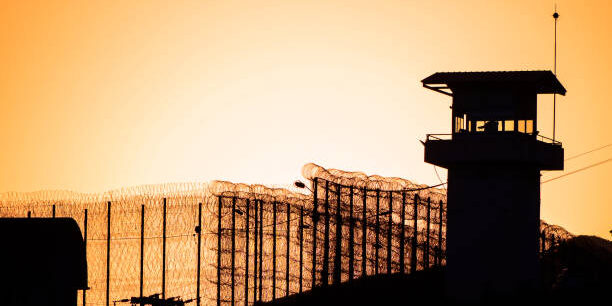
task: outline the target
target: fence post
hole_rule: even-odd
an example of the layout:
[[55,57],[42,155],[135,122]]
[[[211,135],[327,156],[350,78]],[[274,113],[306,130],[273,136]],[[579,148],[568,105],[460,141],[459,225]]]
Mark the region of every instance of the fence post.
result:
[[404,190],[402,193],[402,200],[400,216],[400,224],[401,228],[400,237],[400,245],[399,260],[399,264],[400,274],[404,274],[405,272],[405,217],[405,211],[406,197],[406,193]]
[[54,203],[52,206],[52,218],[55,218],[56,216],[56,206]]
[[374,274],[377,275],[379,274],[379,248],[381,247],[380,242],[379,234],[380,230],[380,190],[376,189],[376,205],[375,226],[375,246],[374,244],[375,252],[375,270]]
[[106,306],[110,306],[110,251],[111,229],[111,203],[109,200],[107,203],[107,250],[106,267]]
[[349,267],[348,271],[349,275],[349,280],[352,280],[354,277],[354,222],[353,211],[354,207],[353,200],[354,193],[353,186],[350,186],[349,191],[349,245],[348,243],[349,249]]
[[166,298],[165,291],[166,293],[166,231],[167,209],[167,199],[163,197],[163,213],[162,236],[162,289],[162,299],[165,300]]
[[418,206],[419,198],[418,194],[415,194],[413,204],[413,231],[412,238],[411,253],[410,272],[412,273],[416,272],[417,268],[417,247],[418,223],[417,225],[418,217]]
[[[201,298],[200,294],[201,284],[200,285],[201,279],[201,241],[202,223],[201,225],[202,219],[202,205],[201,201],[198,205],[198,225],[196,230],[197,236],[197,264],[196,291],[196,305],[199,306],[201,305]],[[143,206],[143,217],[144,215],[144,204]],[[143,220],[144,222],[144,217]],[[142,266],[142,261],[141,264]],[[142,297],[142,292],[141,295]]]
[[319,218],[318,211],[318,179],[315,177],[313,181],[313,202],[312,221],[313,227],[312,231],[313,235],[312,254],[312,284],[311,289],[314,289],[316,286],[316,273],[317,241],[317,236],[318,216]]
[[260,260],[259,269],[259,298],[260,302],[262,299],[263,285],[262,287],[263,277],[263,242],[264,236],[263,229],[264,225],[263,212],[263,206],[264,202],[260,199],[260,206],[259,204],[260,214],[260,225],[259,229],[260,233],[260,237],[259,244],[260,242],[259,253],[259,262]]
[[427,213],[426,234],[426,244],[424,254],[424,264],[425,268],[429,268],[430,256],[430,226],[431,222],[430,221],[431,203],[431,199],[432,198],[428,197],[427,202]]
[[259,240],[258,234],[259,224],[258,220],[259,202],[257,199],[254,199],[254,251],[253,258],[254,262],[253,281],[254,285],[253,298],[253,302],[257,301],[257,297],[258,283],[257,284],[258,276],[258,238]]
[[27,214],[27,218],[31,218],[31,211],[28,211]]
[[392,269],[392,226],[393,204],[393,195],[392,191],[389,191],[388,213],[387,246],[387,274],[391,275]]
[[236,224],[235,220],[236,210],[236,198],[235,195],[232,199],[232,210],[231,217],[232,215],[231,240],[231,305],[233,306],[235,303],[235,251],[236,253],[235,244],[235,228]]
[[362,209],[362,247],[362,261],[361,263],[362,267],[362,271],[361,276],[363,277],[367,276],[367,219],[367,188],[365,187],[363,188]]
[[221,306],[221,249],[222,227],[222,197],[218,195],[218,213],[217,220],[218,218],[217,235],[217,306]]
[[[88,217],[88,208],[84,209],[84,230],[83,234],[84,238],[84,251],[86,258],[87,256],[87,241]],[[84,288],[82,294],[82,298],[83,306],[87,305],[86,304],[86,294],[87,288],[85,290]]]
[[329,245],[330,241],[329,237],[330,233],[330,225],[329,202],[329,181],[325,180],[325,199],[324,206],[325,204],[324,210],[325,208],[324,235],[323,265],[322,274],[322,286],[327,286],[329,283]]
[[290,204],[288,201],[286,204],[287,214],[287,218],[286,239],[286,280],[285,278],[286,291],[285,295],[287,296],[289,295],[290,267],[290,229],[291,231],[290,224],[290,219],[291,215]]
[[272,252],[272,300],[274,301],[276,298],[276,224],[277,206],[277,202],[275,201],[273,202],[272,203],[273,207],[272,234],[273,237],[272,242],[273,247]]
[[300,210],[299,225],[299,293],[302,293],[303,283],[303,234],[304,230],[303,213],[303,208],[301,205]]
[[[143,296],[144,276],[144,236],[145,214],[145,205],[141,203],[141,221],[140,228],[141,226],[140,237],[140,266],[139,289],[139,296],[142,302],[142,300]],[[144,305],[144,303],[140,302],[142,303],[139,304]]]
[[438,233],[438,261],[437,265],[440,266],[442,265],[442,249],[443,237],[442,233],[443,221],[443,202],[441,199],[439,202],[439,221],[438,228],[439,226]]
[[245,226],[245,286],[245,306],[249,305],[248,299],[249,287],[249,242],[250,212],[250,199],[246,199]]
[[341,184],[336,184],[337,189],[336,192],[336,201],[337,199],[336,208],[336,220],[335,246],[333,280],[334,284],[339,284],[341,281],[341,275],[342,253],[342,226],[341,203]]

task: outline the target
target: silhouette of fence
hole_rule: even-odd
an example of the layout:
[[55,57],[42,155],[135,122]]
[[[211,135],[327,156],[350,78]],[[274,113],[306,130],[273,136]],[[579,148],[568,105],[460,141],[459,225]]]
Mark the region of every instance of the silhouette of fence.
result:
[[556,247],[561,243],[574,237],[574,235],[570,233],[562,227],[556,225],[552,225],[545,222],[541,220],[540,229],[540,253],[544,254],[549,251],[554,249]]
[[312,183],[314,197],[286,203],[275,198],[260,198],[256,195],[239,195],[227,192],[219,196],[217,211],[220,226],[217,231],[220,247],[217,251],[219,271],[216,282],[219,294],[219,303],[247,303],[255,301],[266,301],[310,289],[314,286],[323,286],[373,274],[405,273],[443,264],[445,208],[441,197],[434,198],[426,190],[397,190],[371,189],[367,186],[344,185],[321,178],[314,177]]
[[387,178],[324,168],[309,163],[303,169],[303,175],[310,183],[312,193],[307,195],[283,189],[216,181],[206,184],[176,184],[145,186],[97,194],[82,194],[66,192],[14,193],[0,195],[0,217],[72,217],[79,223],[86,241],[90,289],[78,297],[81,305],[107,305],[131,297],[146,296],[158,293],[164,298],[179,296],[198,305],[251,304],[255,301],[268,301],[279,297],[368,275],[388,273],[408,273],[434,266],[444,265],[446,209],[444,191],[397,178]]
[[[55,192],[4,194],[1,198],[0,217],[7,217],[71,217],[77,221],[85,238],[88,264],[89,289],[79,297],[79,305],[112,305],[114,301],[140,295],[140,280],[142,275],[142,291],[145,296],[162,292],[162,284],[165,285],[166,296],[181,296],[191,298],[196,296],[195,288],[196,276],[197,236],[195,231],[198,203],[206,199],[207,184],[171,184],[160,186],[147,186],[110,192],[103,194],[79,194],[63,192]],[[214,235],[202,235],[206,245],[214,240]],[[164,213],[164,197],[166,201],[166,230],[164,235],[163,227]],[[166,246],[166,266],[163,270],[163,251],[164,239]],[[204,258],[202,262],[213,259]]]

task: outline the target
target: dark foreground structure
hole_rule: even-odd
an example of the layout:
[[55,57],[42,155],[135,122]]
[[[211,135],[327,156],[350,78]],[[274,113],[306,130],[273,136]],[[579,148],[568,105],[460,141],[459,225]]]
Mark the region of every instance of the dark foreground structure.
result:
[[0,236],[2,242],[0,256],[0,305],[39,306],[60,306],[76,305],[77,299],[77,290],[83,290],[87,288],[87,268],[83,238],[76,222],[70,218],[0,218]]
[[419,271],[412,274],[373,275],[325,287],[318,287],[303,293],[281,298],[261,305],[280,305],[305,306],[314,305],[318,306],[331,305],[435,305],[443,305],[447,302],[441,293],[441,288],[443,273],[440,269],[435,268],[425,271]]
[[539,135],[537,121],[537,94],[565,94],[566,91],[551,71],[506,71],[501,72],[470,72],[436,73],[423,80],[423,86],[452,97],[452,134],[428,135],[425,144],[425,162],[448,169],[447,257],[446,290],[449,297],[464,301],[478,301],[489,296],[511,296],[537,291],[540,283],[539,276],[538,244],[540,221],[540,170],[563,170],[564,151],[560,142]]
[[[540,255],[541,267],[536,273],[541,278],[541,286],[539,290],[530,292],[518,292],[512,295],[500,296],[489,295],[478,301],[467,302],[458,300],[445,296],[444,291],[445,268],[434,268],[409,274],[374,275],[327,287],[320,287],[303,293],[281,298],[262,305],[315,305],[319,306],[330,305],[520,305],[524,304],[547,305],[600,305],[609,299],[609,291],[612,286],[612,242],[601,238],[590,236],[578,236],[557,245]],[[506,264],[499,261],[498,265]]]

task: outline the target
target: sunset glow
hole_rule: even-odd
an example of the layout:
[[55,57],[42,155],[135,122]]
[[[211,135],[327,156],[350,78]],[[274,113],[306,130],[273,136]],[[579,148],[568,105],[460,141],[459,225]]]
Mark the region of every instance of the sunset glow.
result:
[[[144,184],[218,180],[287,186],[300,177],[301,165],[312,162],[328,167],[404,178],[422,184],[440,184],[432,165],[423,162],[423,148],[419,141],[428,133],[450,133],[450,98],[422,88],[420,80],[438,71],[521,70],[553,70],[553,1],[519,1],[202,1],[16,1],[0,3],[0,16],[4,26],[0,30],[0,62],[4,70],[0,77],[0,139],[4,140],[0,161],[0,192],[57,189],[92,192]],[[563,142],[566,158],[612,143],[612,109],[608,91],[612,59],[612,23],[607,16],[612,6],[609,1],[559,1],[558,77],[568,91],[566,96],[557,97],[557,139]],[[542,185],[542,218],[552,224],[559,224],[575,234],[590,234],[609,238],[612,197],[608,189],[612,176],[611,162]],[[565,162],[566,172],[543,173],[543,181],[612,157],[612,146]],[[552,95],[540,96],[538,126],[541,135],[552,137]],[[445,170],[437,169],[444,180]]]

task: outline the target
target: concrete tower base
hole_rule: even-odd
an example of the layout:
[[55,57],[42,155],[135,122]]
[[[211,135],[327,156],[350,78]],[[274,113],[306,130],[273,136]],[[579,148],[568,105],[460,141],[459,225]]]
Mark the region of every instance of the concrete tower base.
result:
[[472,165],[455,167],[449,170],[447,241],[447,264],[446,291],[449,298],[467,301],[477,301],[487,297],[513,295],[537,290],[539,283],[538,237],[540,217],[539,212],[540,176],[539,169],[527,166],[511,165],[499,165],[481,166]]

